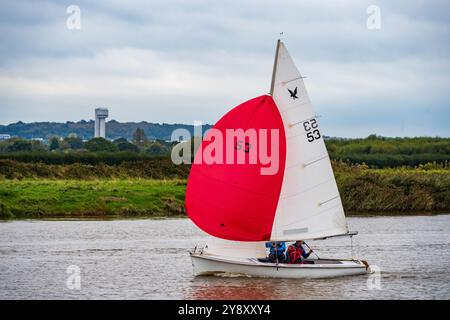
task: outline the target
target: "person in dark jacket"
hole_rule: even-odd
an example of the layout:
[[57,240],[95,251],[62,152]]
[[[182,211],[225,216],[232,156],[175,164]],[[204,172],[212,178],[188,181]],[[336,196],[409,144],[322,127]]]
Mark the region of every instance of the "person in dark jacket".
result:
[[283,263],[286,259],[285,253],[286,247],[285,242],[267,242],[265,247],[270,249],[268,261],[271,262]]

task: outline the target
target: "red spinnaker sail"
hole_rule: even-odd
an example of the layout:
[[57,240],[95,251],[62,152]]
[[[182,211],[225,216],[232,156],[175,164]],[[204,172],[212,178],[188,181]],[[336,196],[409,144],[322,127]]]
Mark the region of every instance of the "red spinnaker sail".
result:
[[[285,166],[286,152],[286,140],[284,128],[281,116],[277,107],[271,96],[265,95],[247,101],[234,108],[218,121],[214,127],[222,133],[225,142],[226,129],[254,129],[258,132],[262,129],[266,129],[268,133],[267,145],[270,155],[274,147],[279,147],[278,171],[271,175],[261,175],[261,168],[267,168],[267,164],[262,163],[259,155],[256,164],[250,164],[248,160],[249,153],[247,148],[252,148],[257,146],[247,144],[251,140],[239,141],[237,137],[232,148],[236,160],[237,153],[247,151],[245,164],[226,164],[226,147],[231,148],[224,143],[223,148],[223,164],[207,164],[200,161],[204,149],[215,140],[209,142],[212,130],[207,133],[202,143],[202,148],[198,150],[192,165],[187,185],[185,205],[188,216],[199,228],[213,236],[225,239],[239,241],[260,241],[269,240],[281,189]],[[278,146],[271,146],[270,132],[273,129],[279,129]],[[258,135],[258,147],[261,142]]]

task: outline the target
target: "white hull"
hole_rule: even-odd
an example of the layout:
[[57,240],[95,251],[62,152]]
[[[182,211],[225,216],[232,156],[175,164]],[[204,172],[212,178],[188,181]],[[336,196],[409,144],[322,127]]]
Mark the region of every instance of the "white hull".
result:
[[225,274],[232,275],[239,275],[259,277],[282,278],[328,278],[355,275],[360,275],[369,273],[369,268],[366,263],[358,260],[329,260],[325,259],[315,260],[311,260],[315,264],[280,264],[261,262],[254,258],[234,258],[212,255],[208,255],[196,253],[192,253],[191,257],[195,275],[221,275]]

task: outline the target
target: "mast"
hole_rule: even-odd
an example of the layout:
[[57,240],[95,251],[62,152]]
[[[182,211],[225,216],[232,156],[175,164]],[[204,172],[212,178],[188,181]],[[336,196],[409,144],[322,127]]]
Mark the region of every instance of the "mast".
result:
[[273,94],[274,89],[276,72],[277,68],[278,58],[280,43],[281,42],[279,38],[277,42],[275,57],[274,60],[273,70],[271,83],[270,94],[270,95],[274,95]]

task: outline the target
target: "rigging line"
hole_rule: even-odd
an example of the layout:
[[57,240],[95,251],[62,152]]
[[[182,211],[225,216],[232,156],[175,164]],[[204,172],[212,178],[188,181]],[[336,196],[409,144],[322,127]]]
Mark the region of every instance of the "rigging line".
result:
[[323,202],[319,202],[319,206],[320,206],[335,199],[340,198],[340,196],[338,195],[334,197]]
[[290,127],[292,127],[307,121],[309,121],[313,119],[315,119],[318,117],[315,115],[311,117],[300,121],[296,122],[293,123],[288,125]]
[[327,158],[328,158],[328,154],[323,156],[322,157],[308,163],[303,164],[303,168],[304,168],[319,161],[323,160]]
[[283,86],[286,85],[286,84],[299,79],[303,79],[307,77],[305,77],[300,75],[300,76],[287,81],[284,81],[280,82]]
[[315,251],[312,250],[308,244],[304,241],[303,243],[308,247],[310,251],[314,253],[319,260],[320,260],[320,258]]
[[280,195],[280,199],[286,199],[297,196],[301,194],[305,193],[314,189],[320,186],[333,180],[334,179],[330,178],[325,181],[322,182],[310,187],[303,190],[299,192],[288,195]]
[[[285,167],[285,170],[295,168],[301,165],[304,167],[306,166],[304,161],[296,163],[294,165],[290,165]],[[311,159],[311,165],[314,162],[319,161],[317,160],[322,160],[322,158],[326,158],[330,156],[327,154],[322,154],[319,158],[312,160]],[[309,162],[308,162],[305,163],[308,165],[310,164]],[[303,135],[302,133],[301,135]]]
[[275,248],[276,262],[277,272],[278,270],[278,254],[277,247],[277,243],[275,243]]
[[271,84],[270,93],[271,96],[273,96],[274,88],[275,84],[276,70],[277,72],[278,57],[281,40],[279,39],[278,38],[277,44],[275,56],[273,68]]
[[353,244],[353,236],[350,236],[351,242],[351,258],[354,259],[354,255]]

